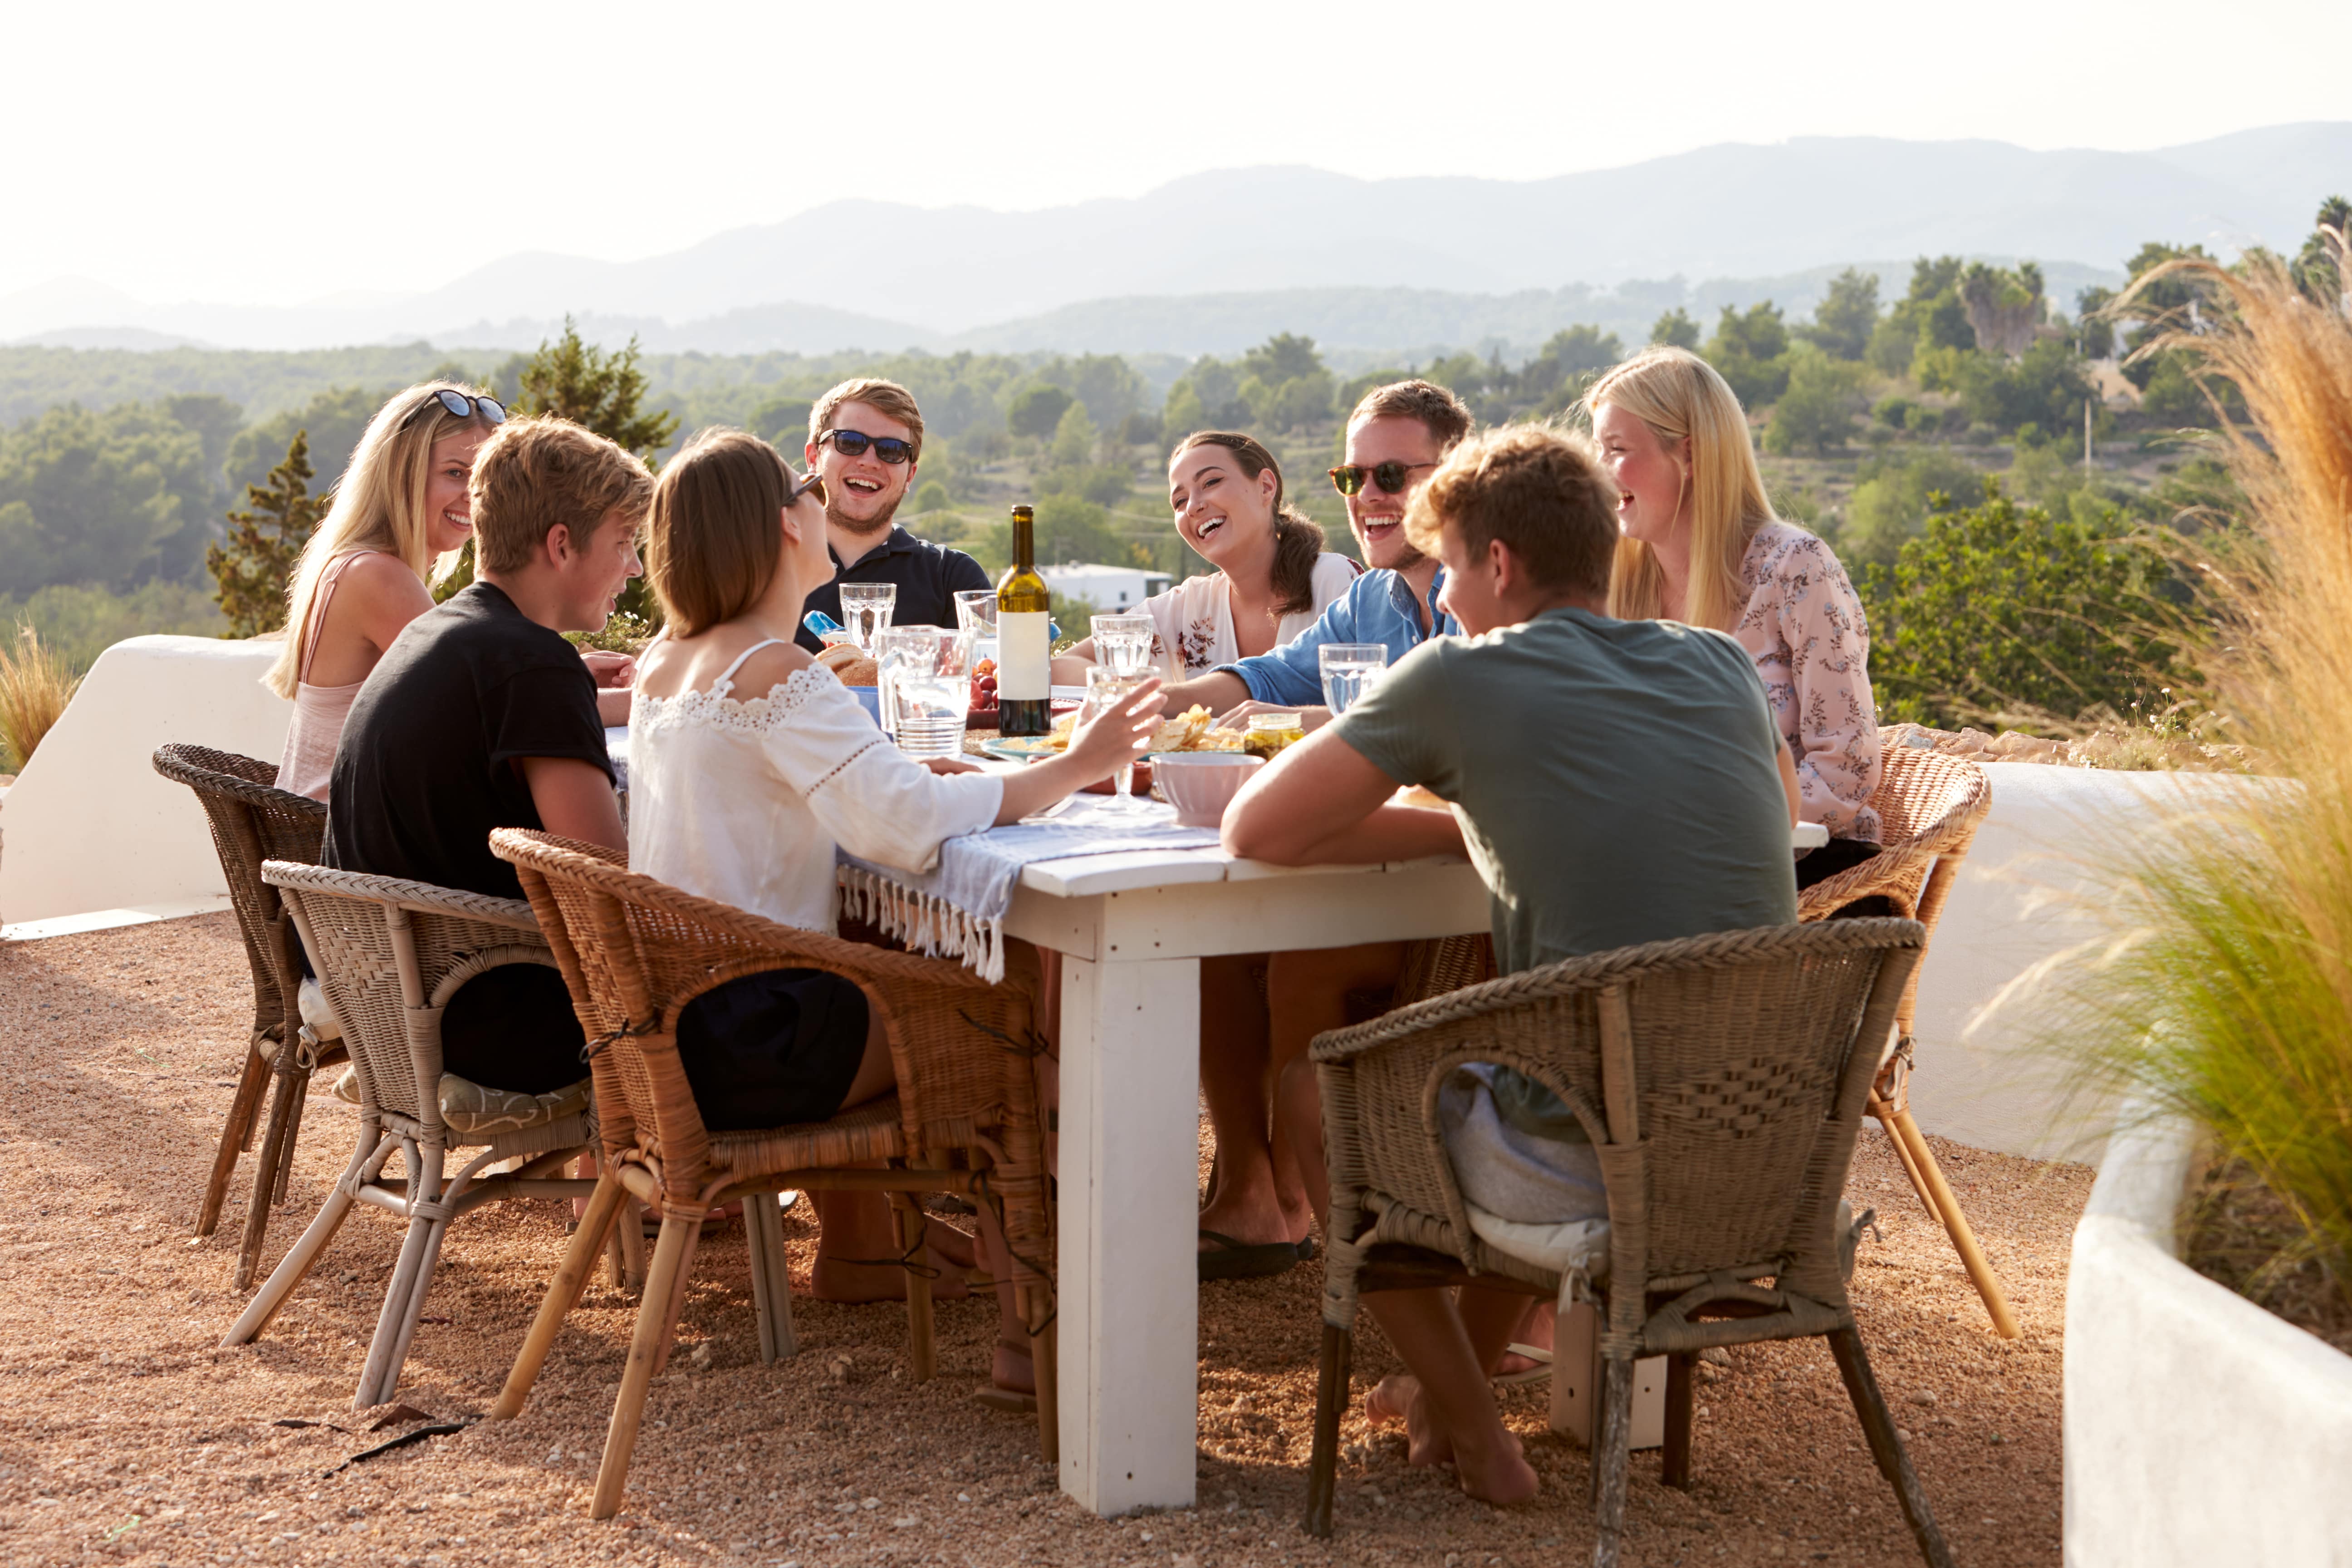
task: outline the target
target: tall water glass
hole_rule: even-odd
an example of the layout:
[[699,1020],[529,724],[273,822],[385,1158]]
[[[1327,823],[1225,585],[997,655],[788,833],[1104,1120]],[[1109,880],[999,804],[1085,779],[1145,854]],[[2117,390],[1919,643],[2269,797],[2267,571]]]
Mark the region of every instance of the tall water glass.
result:
[[1096,661],[1119,675],[1141,675],[1150,671],[1152,652],[1156,640],[1156,623],[1149,614],[1108,614],[1090,617]]
[[928,655],[928,643],[923,635],[939,629],[922,626],[901,627],[886,626],[875,634],[873,655],[877,666],[877,719],[884,734],[896,736],[896,721],[892,700],[895,678],[904,668],[913,668]]
[[[1148,679],[1147,674],[1122,674],[1098,665],[1087,669],[1087,694],[1079,721],[1086,722],[1120,705]],[[1149,803],[1132,797],[1133,766],[1129,763],[1118,768],[1114,780],[1113,809],[1139,810],[1147,808]]]
[[1389,655],[1385,646],[1378,644],[1325,644],[1318,650],[1321,679],[1327,706],[1334,716],[1340,714],[1369,689],[1387,666]]
[[838,590],[843,608],[843,623],[861,650],[870,656],[875,653],[875,634],[891,624],[897,588],[896,584],[863,584],[843,583]]
[[959,628],[972,633],[975,638],[974,661],[994,658],[996,655],[997,596],[992,589],[957,591],[953,595]]
[[960,630],[925,626],[891,627],[887,645],[891,661],[889,705],[898,745],[911,758],[960,756],[971,700],[971,635]]

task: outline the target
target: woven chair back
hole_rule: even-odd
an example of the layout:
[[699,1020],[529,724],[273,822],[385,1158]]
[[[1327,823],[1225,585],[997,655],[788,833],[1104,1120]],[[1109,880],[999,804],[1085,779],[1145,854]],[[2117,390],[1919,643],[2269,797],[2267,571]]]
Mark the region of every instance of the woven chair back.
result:
[[319,858],[328,813],[325,804],[275,788],[277,767],[255,759],[190,744],[172,744],[158,749],[151,759],[158,774],[190,787],[203,805],[245,942],[255,989],[255,1034],[279,1035],[289,1010],[280,986],[276,926],[282,910],[278,893],[261,880],[260,868],[268,859],[311,863]]
[[[1439,1131],[1438,1093],[1454,1068],[1468,1062],[1498,1062],[1543,1083],[1570,1105],[1595,1144],[1639,1142],[1642,1192],[1622,1191],[1622,1153],[1602,1150],[1613,1230],[1612,1261],[1652,1279],[1682,1279],[1729,1268],[1777,1272],[1776,1264],[1812,1257],[1831,1242],[1833,1210],[1878,1053],[1855,1047],[1869,1027],[1881,1039],[1924,936],[1909,920],[1861,920],[1721,933],[1594,954],[1493,981],[1317,1040],[1315,1058],[1348,1063],[1351,1128],[1331,1128],[1348,1167],[1335,1163],[1334,1184],[1358,1184],[1470,1233]],[[1605,1068],[1612,1033],[1622,1029],[1631,1081]],[[1381,1052],[1368,1047],[1402,1034],[1419,1037],[1418,1050]]]
[[725,904],[698,898],[588,851],[538,834],[503,828],[492,833],[493,852],[515,864],[536,907],[554,914],[588,994],[582,1012],[635,1124],[639,1142],[660,1152],[666,1172],[684,1180],[709,1160],[709,1137],[677,1055],[677,1014],[695,997],[738,976],[787,966],[827,971],[858,984],[889,1038],[909,1157],[919,1159],[928,1147],[963,1147],[1027,1078],[1026,1040],[1007,1040],[1003,1051],[964,1049],[969,1028],[954,1005],[955,994],[988,994],[990,984],[960,966],[782,924]]
[[520,961],[553,964],[553,957],[527,903],[396,879],[271,861],[262,868],[266,880],[287,893],[321,964],[320,983],[343,1026],[343,1039],[360,1079],[364,1102],[415,1123],[431,1141],[446,1142],[438,1109],[438,1084],[443,1069],[439,1021],[449,999],[464,983],[488,969]]

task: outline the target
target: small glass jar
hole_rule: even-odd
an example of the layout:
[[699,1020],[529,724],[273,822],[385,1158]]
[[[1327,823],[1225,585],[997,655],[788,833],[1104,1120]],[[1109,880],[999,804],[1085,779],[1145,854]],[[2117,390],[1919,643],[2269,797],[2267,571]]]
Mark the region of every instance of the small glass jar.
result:
[[1245,753],[1269,761],[1289,745],[1303,739],[1305,734],[1300,714],[1296,711],[1263,711],[1251,716],[1244,737],[1243,749]]

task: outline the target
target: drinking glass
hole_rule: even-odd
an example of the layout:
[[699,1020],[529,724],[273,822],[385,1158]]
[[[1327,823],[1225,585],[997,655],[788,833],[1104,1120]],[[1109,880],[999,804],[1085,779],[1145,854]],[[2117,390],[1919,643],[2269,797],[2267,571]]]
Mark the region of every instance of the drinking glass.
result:
[[996,656],[997,596],[994,589],[957,591],[953,595],[959,627],[975,635],[974,660],[993,660]]
[[889,627],[886,640],[887,692],[886,706],[899,748],[912,758],[950,757],[961,754],[971,698],[970,682],[973,637],[967,632],[930,626]]
[[895,679],[902,668],[923,673],[917,666],[928,656],[929,646],[924,634],[939,630],[933,627],[885,626],[876,632],[872,657],[877,660],[877,719],[885,735],[896,735],[896,722],[892,699]]
[[1387,665],[1389,655],[1384,644],[1324,644],[1318,652],[1326,705],[1336,717],[1370,689]]
[[840,584],[839,588],[844,623],[861,650],[870,656],[874,655],[876,633],[890,625],[895,605],[896,584]]
[[1149,614],[1109,614],[1091,616],[1091,628],[1097,661],[1118,675],[1140,675],[1150,672],[1157,625]]
[[[1079,721],[1084,723],[1118,706],[1146,681],[1147,674],[1123,674],[1097,665],[1087,669],[1087,694]],[[1110,810],[1148,810],[1149,803],[1132,796],[1134,767],[1129,763],[1118,768],[1113,783],[1114,794]]]

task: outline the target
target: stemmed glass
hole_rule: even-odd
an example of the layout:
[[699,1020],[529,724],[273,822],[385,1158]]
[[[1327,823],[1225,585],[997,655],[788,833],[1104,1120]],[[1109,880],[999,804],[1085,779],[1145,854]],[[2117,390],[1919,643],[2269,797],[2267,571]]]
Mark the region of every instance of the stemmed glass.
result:
[[1149,614],[1105,614],[1091,616],[1091,629],[1097,662],[1119,675],[1140,675],[1150,672],[1156,637],[1156,623]]
[[1367,692],[1388,665],[1388,647],[1379,644],[1324,644],[1318,652],[1325,704],[1335,717]]
[[876,653],[876,634],[891,625],[897,588],[896,584],[843,584],[838,586],[844,622],[859,649],[870,657]]
[[[1149,673],[1121,673],[1097,664],[1087,669],[1087,690],[1080,722],[1088,722],[1125,702],[1149,678]],[[1150,803],[1132,796],[1134,769],[1131,763],[1120,765],[1113,781],[1114,799],[1106,809],[1123,811],[1143,811],[1150,809]]]

